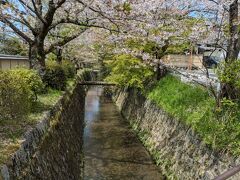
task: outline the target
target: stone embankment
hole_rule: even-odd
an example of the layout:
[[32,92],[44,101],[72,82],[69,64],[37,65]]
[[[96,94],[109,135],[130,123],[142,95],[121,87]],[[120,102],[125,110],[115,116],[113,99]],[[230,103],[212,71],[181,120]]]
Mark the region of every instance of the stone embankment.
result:
[[[235,158],[227,154],[214,151],[204,144],[195,132],[191,128],[175,118],[171,116],[152,102],[148,100],[140,93],[133,89],[128,90],[119,90],[115,95],[114,99],[122,114],[130,123],[135,130],[146,147],[152,155],[156,162],[162,169],[164,174],[170,179],[212,179],[223,173],[227,170],[240,164],[240,158]],[[240,173],[231,179],[240,180]]]
[[20,149],[9,159],[8,163],[1,167],[0,175],[0,179],[8,180],[11,179],[56,179],[60,180],[73,179],[81,179],[83,171],[83,156],[82,152],[83,140],[84,114],[86,87],[79,84],[78,82],[83,81],[92,80],[90,71],[82,71],[77,78],[75,85],[71,90],[67,90],[55,107],[46,114],[40,124],[39,124],[33,129],[26,133],[25,140],[21,145]]

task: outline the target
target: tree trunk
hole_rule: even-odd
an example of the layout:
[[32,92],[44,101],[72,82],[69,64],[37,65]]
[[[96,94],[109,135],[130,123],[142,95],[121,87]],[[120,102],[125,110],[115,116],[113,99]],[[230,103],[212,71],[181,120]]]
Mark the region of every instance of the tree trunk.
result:
[[56,59],[58,64],[62,64],[62,58],[63,60],[62,53],[62,49],[58,48],[57,48],[56,52],[57,50],[56,57],[57,55],[57,59]]
[[33,69],[37,69],[39,71],[40,75],[44,75],[46,69],[45,58],[46,56],[44,50],[44,43],[42,42],[35,41],[31,46],[31,54],[30,52],[31,57],[29,57],[31,64],[31,65]]
[[32,60],[33,59],[32,56],[32,47],[31,43],[29,43],[29,47],[28,56],[30,65],[30,69],[33,69],[33,65]]
[[161,65],[160,60],[164,57],[169,46],[169,40],[165,40],[165,45],[163,47],[159,48],[160,47],[155,47],[156,55],[156,59],[158,59],[157,66],[157,79],[158,81],[163,77],[166,75],[167,71],[166,67],[162,66]]
[[[229,18],[230,34],[227,52],[226,61],[227,65],[228,65],[236,61],[238,58],[239,53],[240,49],[240,31],[239,26],[240,26],[238,14],[239,14],[239,9],[238,0],[234,0],[234,2],[230,5],[229,14]],[[229,99],[234,99],[232,100],[239,98],[239,90],[236,89],[233,84],[228,83],[224,83],[226,84],[223,84],[221,92],[222,92],[221,97],[225,97]]]
[[230,34],[228,47],[227,52],[226,60],[227,62],[231,62],[237,60],[238,58],[239,53],[240,49],[240,40],[239,35],[240,37],[240,32],[239,25],[240,25],[238,16],[239,12],[239,9],[238,0],[236,0],[230,5],[229,16]]
[[158,60],[157,67],[157,72],[156,70],[157,77],[157,81],[159,81],[161,79],[162,75],[160,63],[159,61],[161,60]]
[[157,81],[158,81],[163,77],[166,75],[167,71],[166,67],[162,66],[161,66],[160,62],[158,62],[157,67],[157,73],[156,71],[157,75]]

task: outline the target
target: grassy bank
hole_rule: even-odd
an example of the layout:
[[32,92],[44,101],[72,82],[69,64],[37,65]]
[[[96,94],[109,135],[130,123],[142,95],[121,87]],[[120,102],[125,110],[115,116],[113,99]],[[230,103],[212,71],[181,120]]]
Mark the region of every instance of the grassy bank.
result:
[[38,99],[34,104],[32,108],[30,113],[28,114],[22,119],[1,120],[0,123],[0,165],[6,162],[13,153],[18,149],[20,145],[23,140],[23,136],[26,131],[34,127],[41,119],[45,112],[49,110],[54,106],[61,96],[62,95],[62,91],[55,90],[49,89],[47,93],[38,96]]
[[177,118],[188,125],[190,125],[202,138],[205,143],[210,145],[213,148],[220,151],[228,151],[236,155],[240,154],[239,144],[240,146],[240,122],[236,113],[232,113],[228,111],[224,112],[216,111],[214,99],[208,95],[207,91],[201,87],[188,85],[183,83],[175,77],[168,75],[157,83],[156,86],[149,91],[147,97],[151,100],[155,102],[159,107],[163,109],[171,115]]

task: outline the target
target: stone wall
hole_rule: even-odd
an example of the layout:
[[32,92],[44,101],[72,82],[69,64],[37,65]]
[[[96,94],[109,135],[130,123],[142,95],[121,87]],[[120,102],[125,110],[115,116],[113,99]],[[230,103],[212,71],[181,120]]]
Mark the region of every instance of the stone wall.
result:
[[[170,179],[180,179],[184,180],[191,179],[212,179],[221,174],[230,168],[240,164],[240,158],[235,158],[223,153],[215,152],[205,145],[192,129],[178,120],[170,116],[151,101],[147,100],[145,97],[135,90],[126,90],[126,89],[117,92],[114,98],[124,117],[127,119],[138,134],[140,139],[152,155],[158,165],[162,167],[163,173]],[[231,179],[240,179],[240,173]]]
[[18,151],[13,156],[6,165],[1,168],[0,178],[7,180],[10,179],[55,179],[59,180],[74,179],[81,179],[83,171],[82,172],[83,164],[83,154],[82,154],[84,118],[84,110],[86,89],[87,88],[76,83],[82,80],[91,80],[91,72],[84,71],[79,74],[77,81],[71,90],[67,90],[63,96],[51,111],[46,114],[41,122],[32,130],[26,133],[25,140]]

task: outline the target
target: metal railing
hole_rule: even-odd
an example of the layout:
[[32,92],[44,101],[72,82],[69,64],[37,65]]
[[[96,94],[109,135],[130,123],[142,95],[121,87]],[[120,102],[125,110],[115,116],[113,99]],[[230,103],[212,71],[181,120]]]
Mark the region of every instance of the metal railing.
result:
[[232,168],[222,174],[214,179],[215,180],[225,180],[235,175],[239,172],[240,172],[240,165],[237,166]]

